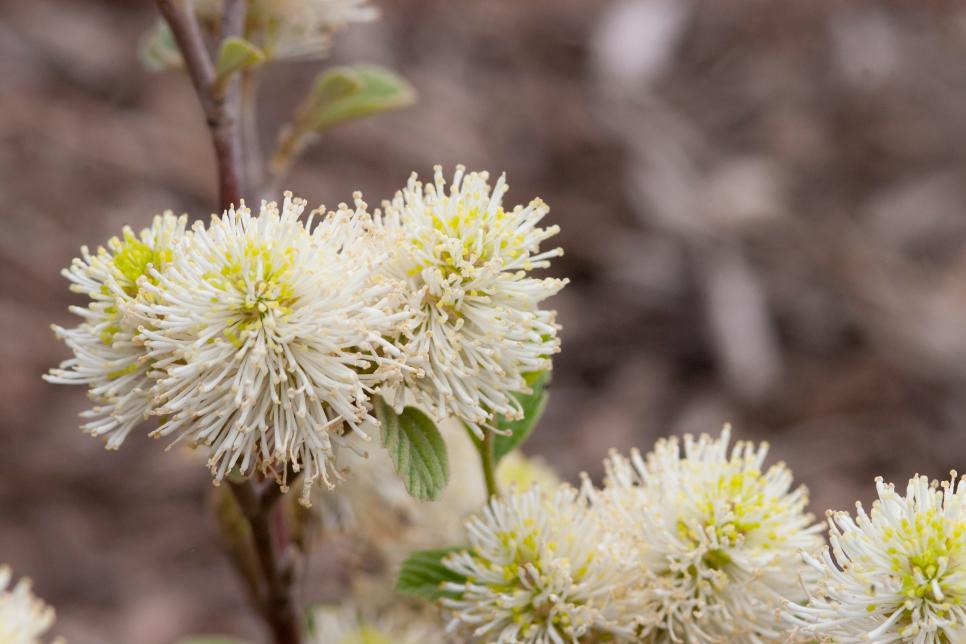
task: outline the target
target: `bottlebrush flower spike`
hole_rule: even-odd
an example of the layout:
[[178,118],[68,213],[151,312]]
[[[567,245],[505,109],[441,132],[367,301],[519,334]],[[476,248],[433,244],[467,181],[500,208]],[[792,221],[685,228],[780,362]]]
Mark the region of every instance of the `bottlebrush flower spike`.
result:
[[406,284],[409,308],[415,313],[408,332],[398,343],[415,370],[401,373],[402,378],[387,383],[383,389],[388,402],[400,407],[407,392],[440,420],[455,415],[479,434],[491,425],[495,413],[518,419],[523,413],[512,393],[529,389],[523,374],[551,369],[551,355],[560,351],[554,312],[540,309],[539,303],[558,292],[568,280],[531,277],[529,271],[549,267],[550,259],[562,255],[561,248],[540,251],[540,244],[558,232],[558,227],[539,228],[538,224],[550,210],[539,198],[507,211],[501,203],[508,187],[502,175],[491,189],[486,172],[467,172],[458,166],[448,188],[439,167],[435,169],[434,183],[423,185],[414,174],[405,188],[384,205],[384,212],[375,222],[384,232],[390,258],[382,270]]
[[597,641],[595,637],[615,636],[613,621],[617,607],[612,600],[619,587],[622,572],[612,559],[612,553],[601,547],[605,533],[582,497],[571,487],[562,484],[554,491],[535,486],[524,492],[512,491],[504,497],[492,499],[482,513],[467,522],[470,549],[449,555],[442,563],[451,570],[467,578],[464,583],[444,582],[442,589],[453,595],[440,600],[451,612],[450,630],[468,630],[475,641],[536,644],[555,642]]
[[792,489],[792,473],[781,463],[762,470],[768,446],[739,442],[729,449],[730,428],[726,427],[719,438],[685,436],[682,447],[677,438],[659,441],[645,459],[635,450],[628,459],[615,453],[605,462],[607,474],[603,490],[585,489],[605,524],[611,527],[611,537],[625,545],[619,551],[627,554],[626,567],[635,572],[627,577],[630,610],[625,625],[653,641],[719,642],[748,642],[779,641],[784,634],[776,615],[784,599],[802,598],[800,577],[808,570],[801,560],[801,550],[817,550],[822,543],[811,515],[806,513],[807,493],[803,487]]
[[167,212],[154,218],[152,226],[136,235],[130,228],[125,227],[121,238],[114,237],[93,253],[83,246],[80,257],[61,273],[71,281],[71,290],[86,295],[90,301],[86,306],[72,306],[70,310],[82,318],[83,322],[72,330],[53,325],[54,333],[66,343],[75,355],[43,377],[51,383],[86,385],[95,406],[81,415],[90,420],[81,427],[90,434],[104,438],[109,449],[118,449],[132,429],[147,418],[151,406],[149,364],[143,344],[138,336],[137,321],[130,316],[131,308],[141,293],[142,280],[152,281],[151,269],[160,270],[171,260],[173,248],[184,236],[187,218]]
[[821,577],[809,586],[809,600],[789,605],[786,618],[801,629],[803,636],[838,642],[913,642],[917,644],[939,644],[966,641],[966,478],[957,479],[954,471],[949,480],[940,483],[919,475],[909,481],[904,497],[880,477],[875,480],[878,497],[868,514],[858,502],[854,518],[845,512],[829,512],[830,546],[819,556],[806,556],[807,561]]
[[335,462],[338,447],[352,446],[352,435],[368,441],[363,425],[374,420],[369,413],[372,372],[392,361],[398,352],[382,338],[393,336],[406,311],[391,313],[394,285],[373,274],[373,264],[381,260],[371,238],[371,220],[361,201],[354,211],[343,205],[314,224],[312,215],[304,223],[299,219],[306,203],[287,194],[280,210],[275,203],[264,203],[257,217],[244,205],[213,218],[208,227],[197,223],[164,272],[151,274],[156,285],[142,279],[142,288],[152,296],[138,310],[153,322],[141,329],[156,371],[155,412],[164,418],[156,434],[210,449],[209,464],[217,484],[235,467],[246,475],[256,470],[275,477],[284,488],[289,468],[304,473],[303,503],[308,503],[311,484],[321,481],[330,487],[343,477]]

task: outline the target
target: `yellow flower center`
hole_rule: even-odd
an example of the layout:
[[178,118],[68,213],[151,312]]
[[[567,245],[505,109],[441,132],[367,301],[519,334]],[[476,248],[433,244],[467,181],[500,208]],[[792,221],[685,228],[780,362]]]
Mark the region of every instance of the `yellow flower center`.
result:
[[239,320],[223,335],[236,346],[241,346],[248,334],[262,330],[267,319],[290,314],[297,299],[291,284],[292,270],[294,265],[295,249],[288,246],[281,255],[281,262],[269,244],[248,242],[240,256],[229,258],[218,273],[210,273],[204,277],[219,290],[236,293],[242,299],[238,310]]
[[966,521],[948,522],[937,508],[931,508],[915,514],[912,521],[903,518],[900,530],[887,529],[883,535],[888,544],[887,552],[890,556],[890,563],[893,572],[901,577],[903,594],[910,599],[919,599],[957,606],[962,602],[961,592],[956,588],[949,586],[944,574],[951,560],[962,557],[963,537],[966,532]]
[[[490,261],[498,255],[510,259],[516,259],[526,252],[524,235],[518,232],[508,236],[500,234],[499,227],[510,216],[501,208],[491,215],[476,207],[469,207],[460,203],[454,215],[443,217],[434,210],[430,215],[436,239],[432,241],[434,259],[421,262],[410,269],[410,274],[415,275],[431,265],[440,270],[446,279],[455,273],[460,274],[467,263],[478,267]],[[425,241],[417,239],[413,243],[418,248],[425,248]],[[441,210],[447,205],[445,201]]]
[[145,276],[153,283],[157,281],[147,272],[148,264],[160,269],[171,260],[171,249],[156,250],[134,235],[133,231],[129,229],[124,231],[124,241],[114,238],[109,242],[115,250],[113,261],[115,267],[121,275],[121,285],[127,295],[134,297],[138,294],[138,287],[137,283],[140,277]]
[[392,644],[393,639],[383,632],[369,625],[362,625],[356,630],[339,639],[338,644]]
[[[708,491],[704,501],[698,506],[702,517],[699,527],[680,520],[677,527],[679,535],[696,547],[702,542],[698,530],[703,529],[714,534],[719,547],[708,550],[703,559],[704,564],[717,571],[732,561],[727,550],[736,547],[744,537],[762,527],[762,517],[785,515],[789,510],[784,498],[767,495],[765,488],[766,482],[761,472],[756,468],[721,474]],[[766,550],[783,538],[775,531],[771,530],[760,535],[764,542],[758,545]]]
[[[162,250],[154,249],[135,235],[132,230],[125,228],[123,241],[115,236],[107,242],[114,254],[110,260],[117,272],[116,276],[118,283],[127,296],[134,298],[139,294],[138,280],[144,276],[153,284],[157,283],[156,279],[148,273],[148,266],[153,265],[156,269],[160,269],[171,260],[172,252],[166,248]],[[105,313],[115,317],[116,321],[106,327],[100,334],[100,340],[108,346],[112,343],[116,334],[120,332],[119,309],[115,304],[104,308]],[[103,295],[111,295],[111,289],[105,283],[100,290]],[[107,251],[100,249],[101,257],[106,257]],[[114,378],[129,372],[125,371],[110,377]]]

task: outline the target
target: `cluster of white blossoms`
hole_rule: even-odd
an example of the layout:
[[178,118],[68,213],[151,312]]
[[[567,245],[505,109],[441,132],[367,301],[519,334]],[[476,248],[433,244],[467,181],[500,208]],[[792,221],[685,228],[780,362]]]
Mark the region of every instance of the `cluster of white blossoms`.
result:
[[791,473],[781,464],[762,470],[767,447],[739,443],[729,450],[730,433],[727,427],[720,437],[685,438],[683,448],[676,439],[662,440],[646,458],[634,451],[629,459],[613,454],[605,463],[607,474],[602,490],[586,481],[579,496],[564,485],[554,494],[534,489],[493,501],[483,514],[469,523],[470,549],[443,561],[449,569],[468,578],[465,584],[443,583],[458,598],[442,600],[453,613],[453,625],[472,626],[475,641],[520,642],[618,641],[667,642],[778,642],[784,634],[778,614],[784,601],[804,599],[801,581],[808,569],[800,552],[818,550],[822,542],[810,515],[805,512],[805,489],[792,489]]
[[379,17],[379,10],[367,4],[367,0],[251,0],[249,4],[247,35],[260,46],[269,58],[284,58],[293,59],[316,58],[327,54],[334,34],[345,29],[349,24],[373,21]]
[[341,447],[359,452],[376,422],[372,412],[374,397],[382,394],[398,407],[410,401],[421,405],[438,423],[451,416],[478,430],[493,426],[496,413],[518,418],[521,410],[512,393],[530,391],[523,374],[549,369],[558,344],[552,312],[541,311],[537,305],[566,282],[528,277],[530,269],[543,268],[558,251],[540,252],[538,244],[557,231],[536,226],[548,209],[540,201],[506,211],[501,202],[507,187],[502,177],[491,191],[485,173],[467,173],[460,167],[448,192],[438,167],[435,183],[424,188],[414,177],[402,193],[371,215],[357,192],[354,205],[302,216],[306,203],[287,194],[281,206],[264,202],[257,216],[243,204],[186,231],[186,218],[165,214],[137,236],[129,229],[92,255],[86,248],[65,273],[75,290],[87,296],[88,305],[71,307],[82,319],[75,329],[53,328],[75,354],[46,377],[52,382],[87,385],[95,405],[84,428],[115,449],[148,414],[161,417],[154,434],[206,450],[216,483],[235,470],[245,476],[257,471],[284,484],[292,473],[303,474],[303,502],[308,502],[311,484],[322,482],[330,488],[345,475],[336,458]]
[[492,500],[483,512],[468,522],[469,544],[441,561],[448,571],[465,581],[442,580],[440,604],[450,612],[449,629],[478,642],[543,644],[568,642],[721,643],[774,644],[787,642],[952,644],[966,641],[966,477],[937,483],[919,475],[911,480],[904,496],[877,478],[878,500],[867,514],[859,503],[856,518],[844,512],[829,513],[830,549],[818,533],[823,528],[807,513],[805,488],[792,488],[792,474],[782,463],[763,469],[767,446],[739,442],[732,447],[727,426],[721,436],[662,440],[644,457],[634,450],[628,459],[614,453],[606,460],[604,485],[597,489],[586,479],[579,494],[565,485],[536,487]]
[[416,613],[410,610],[400,610],[392,611],[372,617],[367,616],[369,612],[350,602],[345,602],[338,605],[322,605],[312,608],[310,620],[311,625],[305,644],[432,644],[444,641],[444,636],[432,615]]
[[12,572],[8,566],[0,566],[0,641],[4,644],[40,644],[42,635],[54,624],[54,610],[31,593],[30,579],[22,578],[11,588]]
[[605,539],[604,529],[578,491],[565,485],[549,491],[536,486],[522,492],[511,491],[505,498],[491,500],[482,513],[468,520],[469,548],[449,555],[442,561],[446,567],[465,578],[464,582],[444,582],[440,588],[447,594],[441,601],[452,615],[448,630],[467,629],[476,641],[508,643],[517,642],[581,642],[618,636],[619,602],[613,600],[620,591],[622,571],[610,550],[601,547]]
[[917,644],[950,644],[966,640],[966,483],[953,473],[950,480],[939,483],[920,475],[910,480],[904,496],[880,478],[876,482],[878,497],[868,514],[858,503],[855,519],[845,512],[829,513],[831,549],[826,548],[821,556],[808,556],[807,561],[821,577],[810,589],[807,602],[789,605],[786,618],[800,630],[803,640],[818,637],[833,642],[913,642]]
[[[409,495],[399,477],[394,474],[387,450],[379,450],[365,458],[349,453],[342,460],[351,472],[351,483],[332,490],[316,489],[313,495],[312,513],[321,522],[325,535],[343,534],[352,544],[352,548],[365,553],[365,557],[353,558],[348,576],[350,583],[342,597],[364,607],[368,617],[399,609],[399,597],[394,588],[400,565],[414,550],[443,548],[466,541],[465,519],[482,507],[488,497],[479,467],[453,467],[450,481],[438,500],[432,503],[421,502]],[[496,478],[499,489],[510,489],[512,485],[524,490],[535,484],[551,490],[561,482],[555,473],[541,460],[529,458],[514,450],[502,458],[496,468]],[[472,464],[479,460],[478,452],[465,428],[453,421],[442,424],[439,428],[445,440],[449,463]]]
[[256,462],[294,464],[304,472],[307,485],[341,476],[328,456],[369,420],[368,397],[372,391],[367,373],[398,351],[382,337],[393,336],[407,312],[393,309],[393,284],[372,277],[380,258],[369,236],[370,219],[362,206],[353,211],[343,206],[313,226],[313,217],[300,221],[306,202],[286,196],[280,211],[275,204],[265,204],[257,218],[244,206],[212,219],[207,227],[197,223],[166,270],[151,273],[157,283],[143,285],[147,296],[134,305],[147,324],[140,329],[156,379],[154,411],[164,419],[155,434],[210,447],[210,466],[218,480],[234,467],[248,473]]
[[167,212],[154,218],[152,226],[137,235],[126,226],[120,238],[114,237],[92,254],[86,246],[81,248],[81,256],[61,272],[71,283],[71,290],[89,298],[88,306],[72,306],[69,310],[82,318],[83,323],[72,329],[53,326],[54,333],[66,343],[75,355],[44,377],[51,383],[86,385],[96,406],[81,415],[89,420],[82,428],[93,435],[103,437],[109,449],[117,449],[134,427],[146,419],[151,409],[150,382],[143,344],[138,337],[138,323],[128,313],[130,305],[140,297],[142,279],[150,283],[149,267],[163,269],[171,259],[174,246],[184,237],[187,218]]
[[803,487],[792,488],[792,472],[782,463],[763,469],[768,446],[739,442],[730,447],[730,427],[726,427],[719,438],[684,436],[683,447],[677,439],[660,440],[646,459],[635,451],[629,459],[613,453],[605,464],[607,474],[602,490],[591,492],[591,498],[624,545],[635,579],[631,584],[638,613],[632,617],[637,634],[659,640],[753,642],[773,640],[781,634],[774,617],[783,600],[802,598],[801,580],[807,569],[799,553],[815,550],[823,544],[812,516],[806,512],[807,492]]
[[440,168],[436,170],[434,183],[423,185],[413,174],[406,188],[385,206],[385,214],[375,221],[390,248],[398,249],[383,266],[386,276],[405,282],[414,324],[398,344],[416,370],[400,371],[397,379],[388,381],[384,389],[390,405],[401,406],[407,393],[439,417],[456,415],[480,436],[498,413],[511,420],[522,418],[523,412],[512,392],[527,390],[524,374],[549,370],[550,356],[560,350],[554,311],[540,310],[539,303],[561,290],[567,280],[530,277],[529,270],[548,267],[550,258],[562,255],[560,247],[541,252],[539,244],[559,232],[556,226],[542,228],[538,225],[549,209],[540,198],[507,211],[501,201],[508,187],[501,176],[491,191],[487,173],[466,173],[458,169],[448,190]]

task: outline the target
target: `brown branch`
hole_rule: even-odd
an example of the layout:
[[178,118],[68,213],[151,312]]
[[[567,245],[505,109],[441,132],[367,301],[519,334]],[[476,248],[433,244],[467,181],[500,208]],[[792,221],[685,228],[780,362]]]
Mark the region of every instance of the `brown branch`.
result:
[[272,516],[278,497],[274,497],[275,502],[265,503],[265,494],[259,494],[251,479],[238,483],[229,483],[241,510],[251,526],[253,544],[259,560],[266,586],[264,609],[275,644],[299,644],[301,640],[301,624],[293,590],[294,570],[288,553],[279,552],[272,530]]
[[185,11],[176,0],[156,0],[159,10],[171,29],[181,52],[189,76],[199,96],[203,102],[210,96],[210,89],[215,77],[215,73],[212,61],[206,47],[196,18],[193,13]]
[[222,23],[221,27],[222,31],[221,35],[222,39],[226,39],[230,37],[238,37],[243,36],[245,16],[245,4],[243,0],[223,0],[223,4]]
[[212,496],[212,505],[225,549],[242,581],[250,603],[267,622],[268,618],[266,608],[264,584],[261,573],[261,567],[251,538],[251,525],[240,507],[236,496],[230,488],[220,487]]
[[244,167],[246,184],[256,191],[250,197],[254,199],[260,199],[265,196],[261,194],[262,182],[262,158],[261,143],[259,138],[257,109],[258,87],[258,75],[253,69],[244,69],[241,74],[242,134],[243,139]]
[[[195,89],[209,128],[216,157],[219,192],[219,207],[223,209],[239,204],[244,192],[241,164],[242,157],[237,100],[231,100],[234,91],[231,87],[225,92],[217,92],[215,68],[193,11],[187,10],[176,0],[156,0],[159,10],[168,24],[181,52],[188,75]],[[237,0],[226,0],[222,30],[225,35],[236,35],[228,32],[229,28],[240,30],[244,20],[244,3]]]

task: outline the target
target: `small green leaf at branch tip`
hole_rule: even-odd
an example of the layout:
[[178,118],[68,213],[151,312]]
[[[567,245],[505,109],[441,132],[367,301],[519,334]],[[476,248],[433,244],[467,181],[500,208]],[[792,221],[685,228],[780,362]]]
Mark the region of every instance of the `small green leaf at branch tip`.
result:
[[298,129],[308,132],[319,132],[343,122],[411,105],[416,99],[415,90],[406,80],[389,70],[373,66],[332,67],[318,76],[312,91],[300,110]]
[[385,401],[380,398],[376,400],[376,413],[381,425],[382,445],[387,449],[396,471],[410,495],[419,500],[433,501],[437,499],[445,488],[449,478],[448,458],[445,443],[438,429],[430,418],[414,407],[407,407],[398,415]]
[[520,445],[531,433],[545,410],[548,399],[548,394],[546,386],[550,379],[550,371],[529,373],[524,375],[525,379],[532,390],[532,393],[513,393],[525,413],[522,419],[511,421],[502,416],[496,416],[495,423],[499,429],[509,431],[508,435],[496,434],[493,441],[493,451],[494,463],[498,463],[505,456]]
[[362,90],[364,86],[364,81],[359,73],[348,67],[333,67],[320,74],[315,80],[312,91],[308,98],[306,105],[318,108],[323,108],[328,104],[348,97]]
[[445,596],[451,597],[455,595],[442,590],[442,584],[447,582],[458,583],[465,583],[465,577],[451,570],[442,564],[442,559],[453,552],[457,552],[467,549],[463,547],[453,547],[441,549],[416,551],[410,554],[402,564],[396,583],[395,589],[398,593],[409,596],[416,597],[429,601],[433,601]]
[[257,47],[245,39],[238,37],[229,37],[221,43],[216,65],[216,84],[222,85],[235,73],[245,69],[259,65],[265,60],[265,54]]
[[141,36],[138,48],[138,53],[141,63],[148,71],[157,72],[183,67],[183,58],[168,24],[161,18]]

